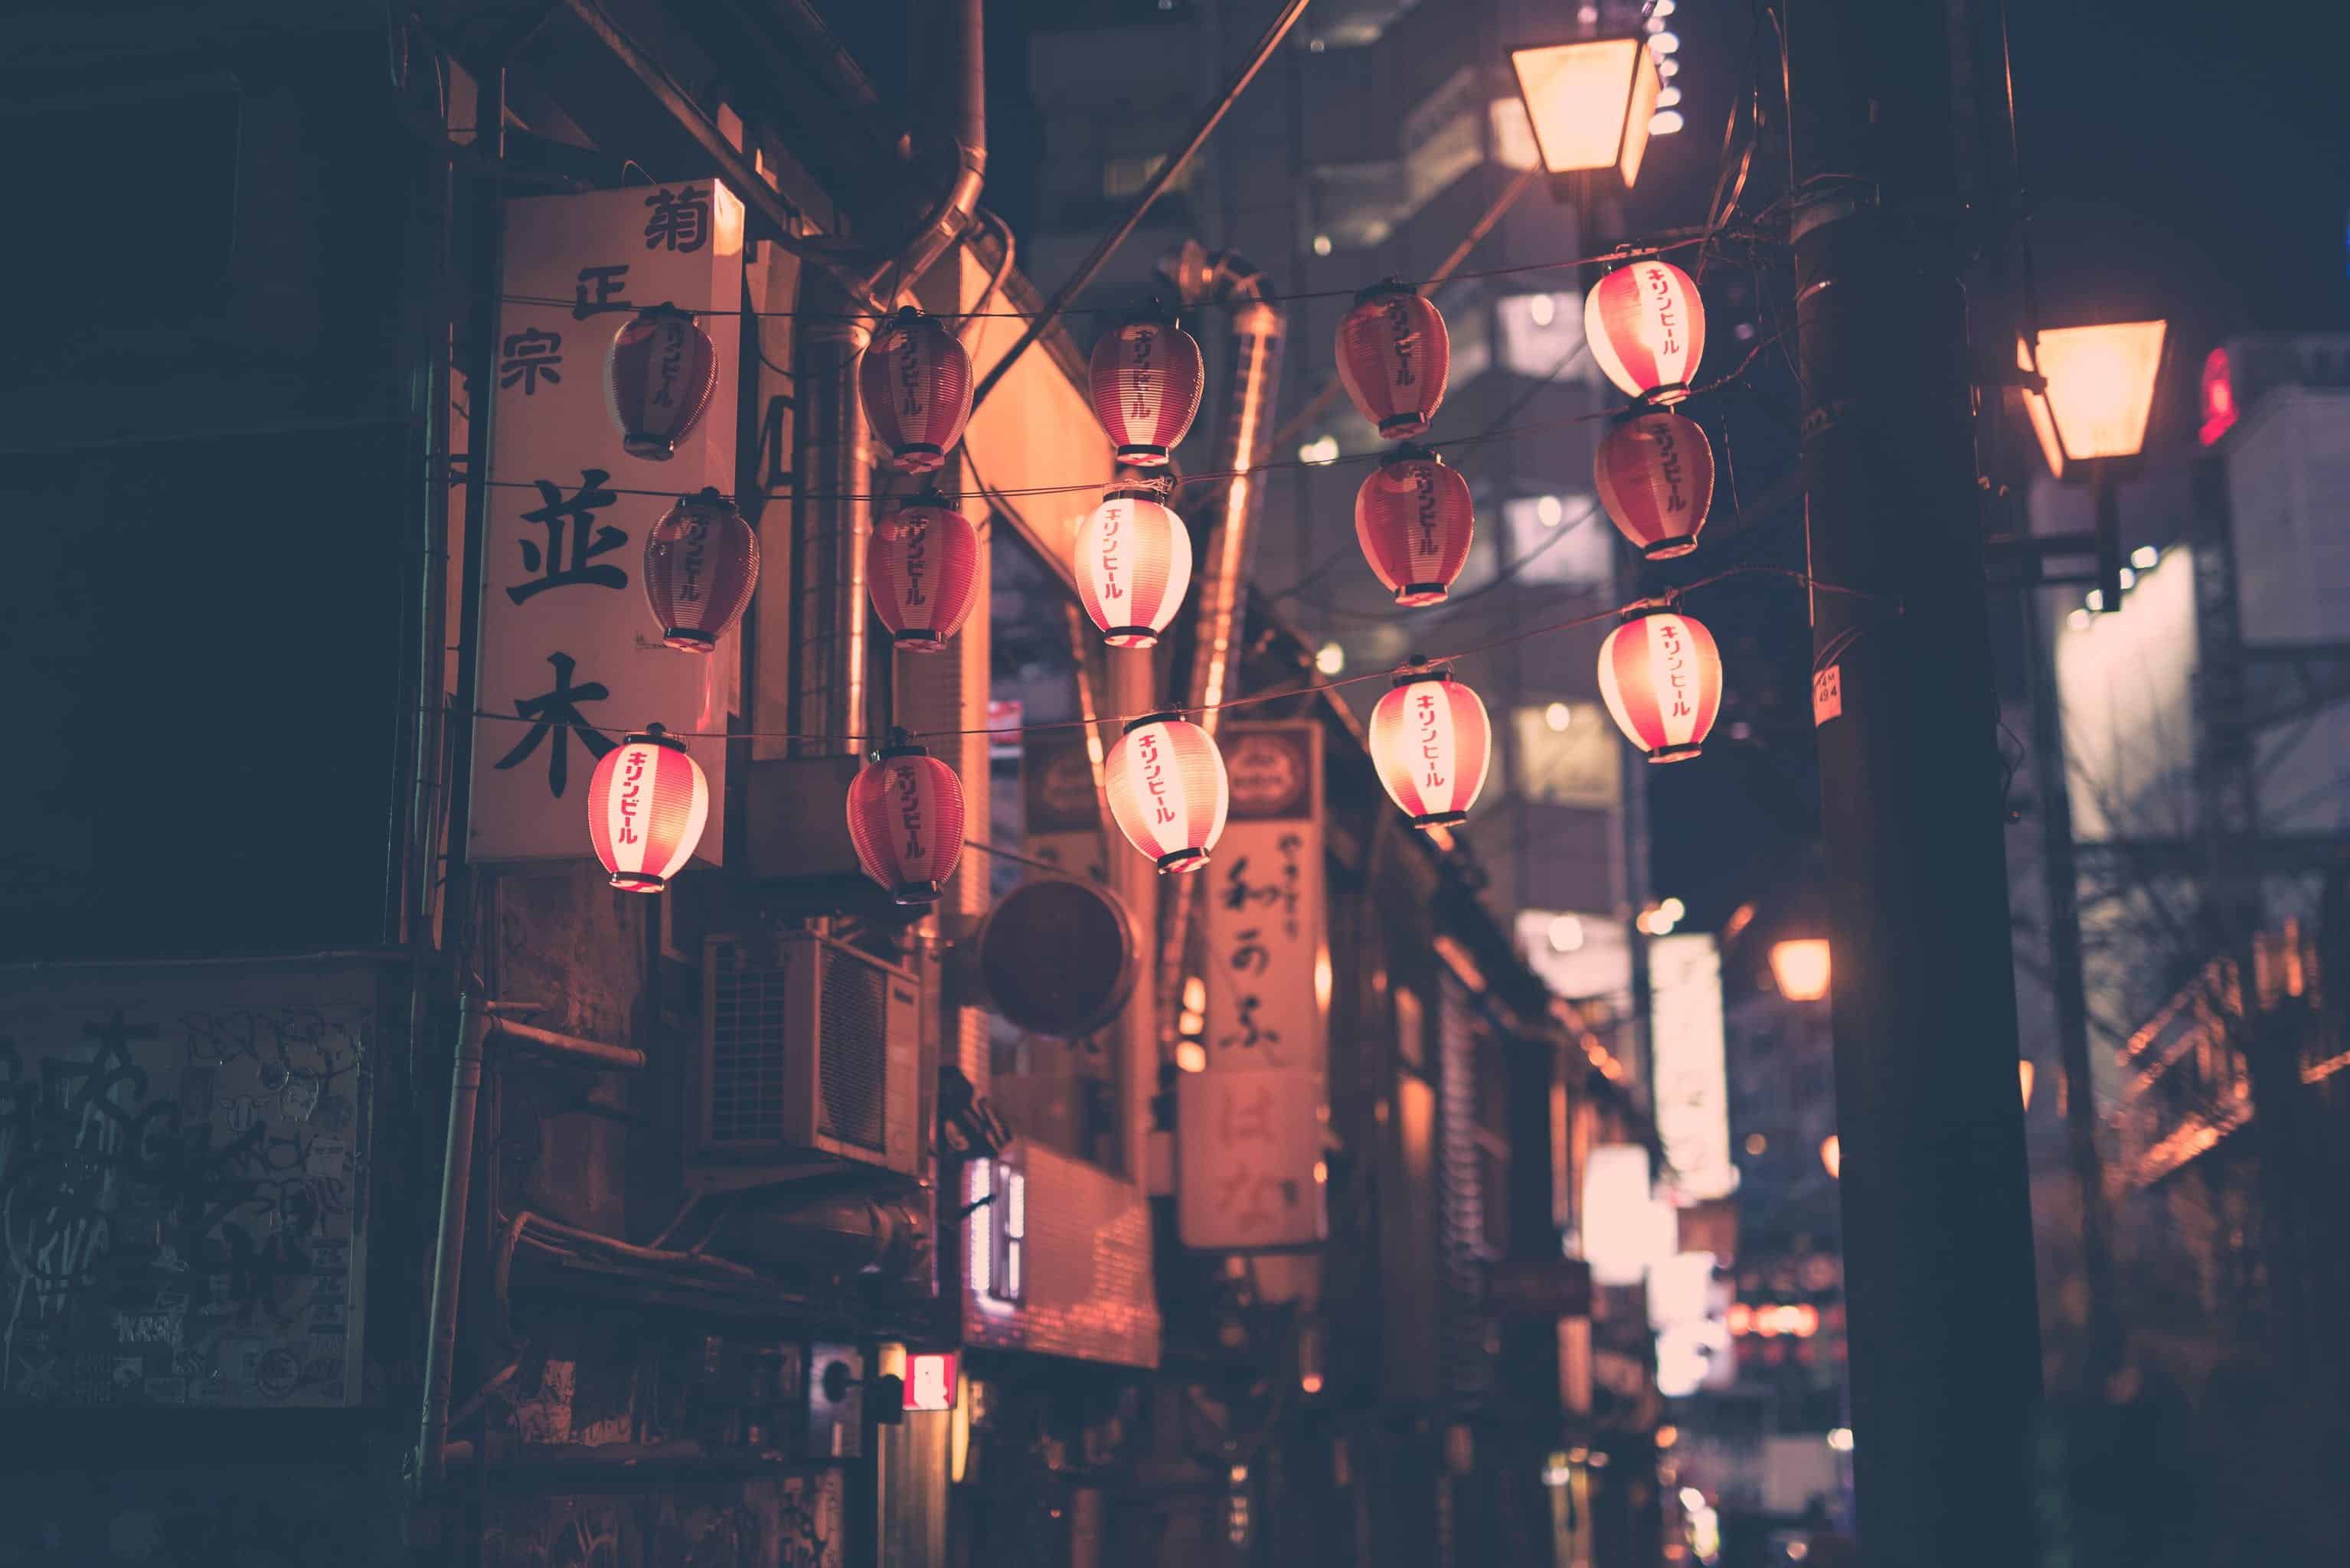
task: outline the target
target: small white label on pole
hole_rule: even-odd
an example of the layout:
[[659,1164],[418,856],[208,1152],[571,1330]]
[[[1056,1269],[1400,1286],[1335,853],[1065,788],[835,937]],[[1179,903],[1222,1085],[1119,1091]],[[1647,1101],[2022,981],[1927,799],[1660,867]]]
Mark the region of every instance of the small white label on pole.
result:
[[1843,711],[1841,690],[1840,663],[1815,672],[1813,678],[1812,699],[1815,728],[1840,715]]

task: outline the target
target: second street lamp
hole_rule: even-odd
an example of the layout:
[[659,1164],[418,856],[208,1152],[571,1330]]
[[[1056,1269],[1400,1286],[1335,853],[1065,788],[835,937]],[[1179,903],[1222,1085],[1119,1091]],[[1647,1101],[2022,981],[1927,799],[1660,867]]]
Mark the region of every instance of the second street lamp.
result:
[[2018,341],[2018,369],[2038,371],[2039,385],[2027,383],[2023,396],[2027,413],[2053,475],[2086,482],[2094,496],[2096,590],[2103,608],[2119,607],[2122,560],[2116,485],[2134,471],[2145,440],[2167,335],[2167,321],[2155,320],[2043,330],[2034,344]]
[[1510,57],[1544,168],[1555,179],[1580,171],[1617,169],[1628,190],[1637,180],[1661,87],[1659,65],[1645,37],[1632,36],[1590,39],[1513,49]]

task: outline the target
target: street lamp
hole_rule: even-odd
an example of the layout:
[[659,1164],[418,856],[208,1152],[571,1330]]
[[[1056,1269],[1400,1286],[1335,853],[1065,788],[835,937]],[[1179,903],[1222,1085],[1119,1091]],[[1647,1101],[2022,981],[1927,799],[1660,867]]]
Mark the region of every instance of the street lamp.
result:
[[2027,374],[2036,367],[2040,379],[2024,386],[2025,409],[2052,472],[2062,480],[2072,466],[2091,486],[2095,512],[2096,584],[2104,608],[2119,608],[2122,563],[2116,484],[2133,469],[2143,447],[2167,335],[2167,321],[2154,320],[2045,330],[2032,343],[2019,339],[2017,364]]
[[1512,49],[1511,60],[1544,170],[1554,177],[1615,167],[1627,189],[1635,185],[1662,83],[1657,62],[1645,37],[1628,36]]
[[1828,940],[1818,938],[1781,940],[1771,948],[1769,961],[1774,981],[1783,996],[1793,1002],[1815,1002],[1826,996],[1829,989],[1831,957]]

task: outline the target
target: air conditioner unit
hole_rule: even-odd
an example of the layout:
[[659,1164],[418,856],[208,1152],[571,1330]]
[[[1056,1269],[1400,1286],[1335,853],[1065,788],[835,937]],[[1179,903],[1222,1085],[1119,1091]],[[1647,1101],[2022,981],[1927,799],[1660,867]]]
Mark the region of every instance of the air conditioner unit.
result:
[[686,1147],[686,1181],[691,1190],[712,1192],[758,1186],[846,1161],[912,1177],[919,1175],[921,1131],[920,994],[915,975],[848,945],[805,931],[708,938],[704,948],[702,1052]]

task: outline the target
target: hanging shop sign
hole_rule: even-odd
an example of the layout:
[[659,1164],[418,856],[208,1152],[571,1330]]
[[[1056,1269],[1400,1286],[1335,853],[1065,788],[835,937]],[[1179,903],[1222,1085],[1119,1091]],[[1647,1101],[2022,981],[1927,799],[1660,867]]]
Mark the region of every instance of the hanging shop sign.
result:
[[1731,1154],[1721,962],[1715,937],[1708,932],[1651,938],[1648,951],[1656,1122],[1669,1168],[1666,1187],[1677,1203],[1724,1198],[1737,1188],[1739,1177]]
[[[626,734],[659,722],[687,740],[711,786],[714,816],[724,796],[724,745],[694,734],[723,731],[738,689],[740,639],[723,629],[708,656],[678,652],[648,607],[647,544],[681,497],[734,489],[735,333],[712,330],[712,414],[681,429],[667,458],[634,455],[608,402],[613,345],[653,305],[695,314],[738,308],[743,272],[743,208],[721,185],[699,182],[508,202],[494,383],[473,391],[492,408],[480,645],[475,736],[469,857],[476,862],[583,857],[590,848],[579,825],[593,772]],[[723,836],[703,834],[696,857],[715,863]]]
[[1231,813],[1204,888],[1204,1070],[1179,1078],[1179,1231],[1187,1247],[1226,1250],[1308,1245],[1324,1231],[1323,1151],[1327,1058],[1326,1017],[1330,971],[1325,911],[1321,732],[1317,724],[1225,724],[1220,735],[1230,779]]

